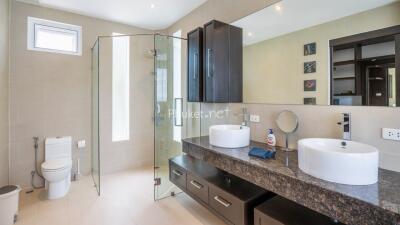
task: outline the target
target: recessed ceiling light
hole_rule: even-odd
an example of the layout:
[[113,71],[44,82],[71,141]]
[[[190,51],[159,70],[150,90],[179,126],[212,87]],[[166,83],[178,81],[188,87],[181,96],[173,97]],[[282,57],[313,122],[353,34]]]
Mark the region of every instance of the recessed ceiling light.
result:
[[155,8],[155,4],[153,3],[151,3],[150,8],[153,9]]
[[282,9],[283,8],[279,5],[276,5],[275,8],[276,11],[280,12]]
[[248,32],[247,34],[249,37],[253,36],[253,33],[252,32]]

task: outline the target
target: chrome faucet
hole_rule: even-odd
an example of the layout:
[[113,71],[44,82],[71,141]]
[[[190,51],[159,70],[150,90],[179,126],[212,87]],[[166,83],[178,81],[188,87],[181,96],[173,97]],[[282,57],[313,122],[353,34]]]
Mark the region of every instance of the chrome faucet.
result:
[[343,120],[337,123],[337,124],[342,126],[343,130],[343,139],[346,140],[350,141],[351,139],[351,114],[349,113],[343,113]]
[[248,126],[249,124],[249,115],[247,111],[247,109],[248,108],[244,107],[242,109],[242,114],[240,114],[244,117],[243,118],[242,126]]

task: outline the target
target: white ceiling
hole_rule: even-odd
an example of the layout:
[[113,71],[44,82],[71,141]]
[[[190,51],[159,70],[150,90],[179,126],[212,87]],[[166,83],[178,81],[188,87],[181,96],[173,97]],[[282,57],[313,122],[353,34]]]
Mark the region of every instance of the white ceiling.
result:
[[154,30],[159,30],[167,28],[184,16],[208,0],[19,0],[19,1],[31,3],[84,15],[121,23],[143,28]]
[[284,0],[273,5],[232,23],[234,25],[243,28],[244,36],[244,44],[247,45],[256,43],[268,39],[292,32],[348,16],[365,11],[397,1],[398,0],[300,0]]

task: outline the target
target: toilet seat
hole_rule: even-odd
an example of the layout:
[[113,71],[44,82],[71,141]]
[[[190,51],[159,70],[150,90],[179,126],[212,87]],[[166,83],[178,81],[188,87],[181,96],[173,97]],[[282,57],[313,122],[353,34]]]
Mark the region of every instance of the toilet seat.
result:
[[42,170],[50,172],[54,172],[62,170],[69,169],[72,165],[72,160],[60,159],[54,159],[45,162],[41,165],[42,169]]

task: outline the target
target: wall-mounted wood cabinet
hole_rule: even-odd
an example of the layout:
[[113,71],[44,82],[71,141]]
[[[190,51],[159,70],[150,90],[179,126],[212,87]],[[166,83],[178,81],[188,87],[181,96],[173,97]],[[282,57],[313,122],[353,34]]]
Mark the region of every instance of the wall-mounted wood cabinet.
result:
[[[242,29],[219,21],[214,20],[204,25],[203,31],[199,28],[193,31],[188,34],[188,101],[201,101],[213,103],[229,103],[242,102],[243,96],[243,44]],[[201,44],[197,43],[201,37],[199,33],[203,33],[202,37],[203,41],[202,51],[203,59],[196,58],[199,49]],[[197,72],[201,71],[196,65],[202,65],[202,76],[197,78]],[[201,79],[204,83],[198,83]]]
[[204,68],[203,72],[204,76],[204,101],[207,102],[223,103],[228,102],[242,102],[243,68],[243,58],[242,29],[228,24],[213,20],[204,26]]
[[188,33],[187,37],[188,41],[188,59],[187,66],[188,72],[187,70],[188,78],[187,76],[188,98],[188,102],[201,102],[203,99],[203,28],[198,28]]

